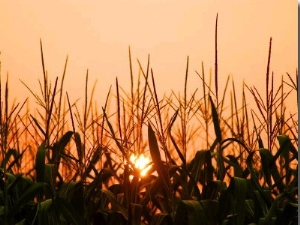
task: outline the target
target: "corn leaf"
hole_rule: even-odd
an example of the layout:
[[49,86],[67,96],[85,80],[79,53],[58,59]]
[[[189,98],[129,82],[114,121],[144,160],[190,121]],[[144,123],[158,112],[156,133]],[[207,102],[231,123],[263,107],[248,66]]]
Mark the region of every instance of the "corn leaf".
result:
[[175,225],[180,225],[185,224],[194,225],[205,224],[207,221],[202,205],[198,201],[192,200],[183,200],[179,202],[175,217],[174,222]]
[[37,154],[36,155],[36,159],[35,166],[36,172],[37,182],[44,182],[45,165],[45,161],[46,149],[44,141],[38,148]]
[[46,224],[44,225],[52,224],[56,224],[60,221],[58,220],[60,219],[56,218],[60,216],[53,212],[52,201],[53,203],[52,199],[47,199],[43,201],[38,203],[38,224]]
[[212,111],[212,115],[213,123],[214,127],[217,140],[220,143],[222,140],[222,135],[220,125],[218,113],[216,108],[212,100],[211,96],[209,96],[210,104],[211,102]]
[[232,202],[233,211],[236,216],[236,224],[244,224],[246,209],[246,202],[245,202],[247,194],[247,179],[235,177],[231,179],[228,191],[230,191],[233,196],[234,200],[234,202]]
[[155,134],[150,124],[148,126],[148,138],[150,149],[151,158],[152,158],[154,165],[158,173],[160,179],[161,179],[165,190],[168,192],[170,191],[170,182],[168,174],[162,162],[160,153],[156,137],[155,138]]
[[23,206],[26,204],[40,193],[40,191],[44,188],[44,184],[42,183],[34,183],[21,195],[19,199],[18,198],[14,205],[9,212],[8,216],[14,216],[21,208]]
[[127,210],[123,205],[119,203],[114,195],[111,191],[104,189],[102,189],[101,192],[107,197],[108,197],[109,200],[112,205],[112,207],[118,210],[118,212],[120,212],[127,221],[128,219],[128,214]]
[[[20,154],[19,155],[16,149],[9,149],[9,150],[5,152],[5,155],[1,163],[1,168],[7,168],[7,170],[9,170],[15,165],[13,164],[18,164],[18,160],[22,157],[22,155],[24,152]],[[7,164],[10,160],[12,156],[14,159],[12,163],[10,163],[7,167]]]
[[275,164],[271,162],[275,161],[274,160],[274,158],[272,154],[269,150],[265,149],[259,149],[259,151],[261,158],[262,166],[265,178],[270,188],[271,186],[272,188],[272,178],[274,179],[276,187],[281,191],[279,192],[283,192],[284,188],[284,186],[282,182],[282,177],[281,177]]
[[94,180],[88,185],[85,188],[85,201],[86,203],[90,202],[90,201],[93,196],[98,190],[102,186],[102,182],[106,181],[109,178],[115,175],[114,172],[109,169],[105,168],[103,168],[98,176],[96,176]]
[[77,225],[85,224],[84,223],[83,218],[82,216],[78,216],[83,212],[77,212],[73,206],[64,199],[62,198],[56,198],[54,202],[55,203],[55,207],[59,210],[61,214],[66,220],[72,224]]
[[83,162],[82,161],[84,155],[83,151],[82,146],[81,138],[79,133],[75,132],[74,135],[76,146],[77,153],[79,162]]
[[217,224],[218,222],[218,216],[219,202],[216,200],[201,200],[200,203],[202,206],[204,211],[205,217],[206,215],[207,224]]
[[138,204],[135,204],[131,203],[129,207],[129,224],[135,225],[139,225],[141,224],[142,210],[142,205]]

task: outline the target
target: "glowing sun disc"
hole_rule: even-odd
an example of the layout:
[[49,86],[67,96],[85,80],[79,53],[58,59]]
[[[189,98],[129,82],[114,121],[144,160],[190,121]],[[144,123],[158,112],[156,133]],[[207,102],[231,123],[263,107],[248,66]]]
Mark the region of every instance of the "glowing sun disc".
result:
[[150,162],[149,158],[146,157],[142,154],[138,156],[137,156],[133,154],[130,157],[130,162],[134,164],[135,168],[139,169],[140,173],[141,176],[145,176],[150,168],[149,169],[149,165],[148,165]]

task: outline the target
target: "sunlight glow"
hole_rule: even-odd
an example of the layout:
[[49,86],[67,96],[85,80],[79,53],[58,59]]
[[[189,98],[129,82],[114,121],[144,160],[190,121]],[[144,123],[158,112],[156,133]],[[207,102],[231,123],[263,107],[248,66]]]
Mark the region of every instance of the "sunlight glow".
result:
[[131,164],[132,162],[136,168],[139,169],[140,173],[141,176],[145,176],[149,170],[150,169],[149,165],[150,161],[150,159],[146,157],[142,154],[138,156],[137,156],[133,154],[130,157]]

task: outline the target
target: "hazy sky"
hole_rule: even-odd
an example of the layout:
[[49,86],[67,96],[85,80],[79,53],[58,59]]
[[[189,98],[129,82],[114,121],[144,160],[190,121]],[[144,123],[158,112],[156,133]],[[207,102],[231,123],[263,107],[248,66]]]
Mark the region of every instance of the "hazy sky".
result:
[[21,100],[30,95],[26,89],[19,80],[23,80],[32,88],[38,87],[38,79],[42,79],[42,70],[39,45],[39,40],[42,39],[44,51],[45,62],[50,78],[54,81],[55,77],[62,75],[65,59],[69,56],[66,81],[66,88],[73,100],[84,95],[84,85],[86,70],[89,69],[90,83],[98,80],[97,93],[100,103],[105,97],[110,85],[114,85],[116,76],[122,86],[128,85],[129,77],[128,45],[131,45],[135,75],[138,70],[136,58],[146,67],[148,53],[151,57],[151,63],[160,93],[183,90],[183,85],[187,56],[190,56],[190,77],[189,84],[192,89],[201,84],[194,70],[201,71],[201,62],[204,61],[205,73],[209,73],[210,68],[214,69],[214,34],[216,15],[219,15],[218,39],[220,87],[230,73],[238,85],[244,79],[248,85],[258,85],[258,89],[264,87],[269,42],[269,38],[273,37],[273,43],[271,67],[277,80],[287,72],[294,76],[298,63],[298,43],[297,20],[298,6],[296,1],[256,0],[231,1],[201,0],[196,1],[168,0],[116,0],[104,1],[100,0],[74,1],[20,1],[0,1],[0,46],[3,78],[9,73],[11,96],[16,97]]

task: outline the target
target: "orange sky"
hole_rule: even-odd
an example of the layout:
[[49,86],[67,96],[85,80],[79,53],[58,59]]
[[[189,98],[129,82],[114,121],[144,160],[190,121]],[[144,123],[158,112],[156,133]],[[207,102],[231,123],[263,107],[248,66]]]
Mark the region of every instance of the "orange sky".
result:
[[194,70],[201,71],[201,62],[204,62],[206,74],[210,68],[214,69],[214,34],[216,14],[219,13],[219,74],[221,87],[230,73],[239,87],[243,78],[248,85],[255,85],[262,91],[264,86],[269,42],[269,38],[273,36],[273,45],[271,66],[277,80],[288,71],[294,77],[298,62],[298,41],[297,20],[298,6],[296,1],[253,0],[235,1],[220,1],[144,0],[120,0],[102,1],[98,0],[80,1],[49,1],[45,3],[41,1],[16,1],[0,1],[0,46],[2,66],[2,77],[9,72],[10,89],[10,97],[16,97],[21,101],[31,95],[19,80],[24,80],[31,88],[38,87],[38,79],[42,79],[42,70],[38,40],[42,39],[46,66],[50,77],[54,81],[55,77],[62,75],[65,58],[69,54],[69,60],[65,88],[69,93],[73,101],[84,95],[84,85],[86,70],[89,69],[90,83],[98,80],[97,89],[98,102],[103,102],[110,85],[114,85],[117,76],[120,84],[127,87],[129,79],[128,45],[131,45],[135,74],[137,74],[137,58],[146,66],[147,54],[151,55],[151,63],[160,93],[170,93],[171,88],[177,92],[183,89],[183,85],[186,63],[186,56],[190,56],[190,75],[189,86],[192,91],[201,83]]

